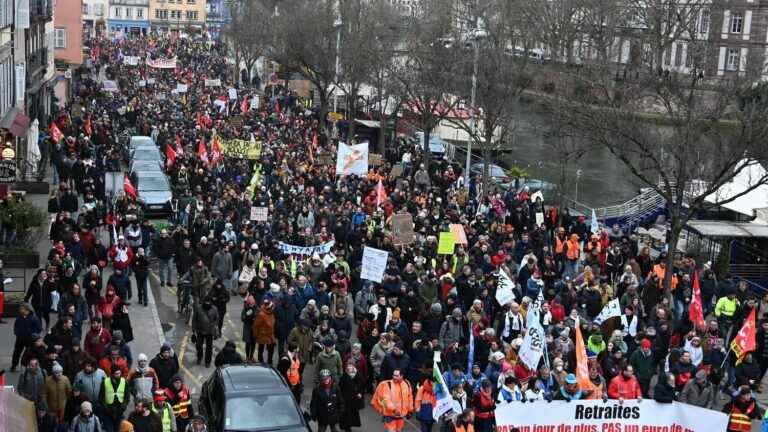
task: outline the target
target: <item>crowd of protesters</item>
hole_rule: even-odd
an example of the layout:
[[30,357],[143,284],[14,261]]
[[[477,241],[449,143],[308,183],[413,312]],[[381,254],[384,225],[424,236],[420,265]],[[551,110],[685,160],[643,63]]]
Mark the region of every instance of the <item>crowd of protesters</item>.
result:
[[[465,179],[448,159],[430,157],[407,139],[388,143],[381,166],[372,166],[366,177],[335,175],[336,142],[326,138],[325,125],[300,97],[284,89],[266,93],[235,85],[223,45],[205,38],[139,36],[115,40],[89,40],[92,59],[81,69],[72,104],[56,116],[54,128],[43,138],[42,153],[54,168],[54,185],[48,211],[55,215],[50,231],[52,250],[31,284],[16,324],[12,367],[23,366],[18,392],[36,403],[44,431],[54,431],[58,422],[72,432],[201,430],[204,420],[196,417],[172,347],[164,344],[154,358],[132,352],[131,308],[146,306],[149,259],[156,260],[161,287],[188,283],[194,298],[193,324],[197,364],[208,366],[258,361],[276,366],[300,400],[304,383],[314,386],[309,413],[322,429],[361,427],[359,411],[372,399],[388,430],[402,430],[404,418],[416,417],[425,432],[434,428],[433,357],[440,350],[444,382],[461,410],[452,422],[440,422],[443,429],[494,431],[494,410],[498,405],[536,400],[639,399],[673,400],[715,409],[722,391],[734,399],[725,406],[727,413],[761,419],[753,397],[768,366],[768,301],[716,274],[710,266],[682,256],[667,270],[664,253],[656,254],[618,226],[593,229],[584,217],[573,217],[534,198],[527,187],[482,194],[478,178]],[[131,190],[116,199],[107,192],[103,172],[122,170],[127,158],[119,134],[151,135],[163,153],[175,155],[164,166],[174,192],[170,226],[155,231]],[[527,326],[526,314],[541,292],[544,298],[539,319],[546,332],[546,357],[533,369],[518,359]],[[753,308],[759,312],[758,348],[737,365],[726,357],[729,342]],[[242,353],[230,339],[214,360],[212,346],[220,336],[228,305],[242,301]],[[360,278],[364,245],[389,252],[381,284]],[[585,337],[592,390],[580,389],[576,379],[575,325]],[[236,138],[261,143],[258,159],[221,154],[215,143]],[[413,215],[414,242],[394,245],[391,218],[399,212]],[[461,224],[467,240],[448,255],[438,255],[438,237],[451,224]],[[706,325],[696,329],[688,315],[695,278],[699,280]],[[501,271],[514,279],[514,300],[502,305],[495,298]],[[622,317],[597,325],[592,322],[612,299],[619,299]],[[305,248],[332,242],[328,253],[284,255],[279,243]],[[160,69],[123,61],[129,57],[176,60],[176,69]],[[251,206],[268,208],[268,221],[250,221]],[[667,271],[674,272],[671,297],[664,295],[662,282]],[[99,79],[115,80],[120,92],[103,92]],[[396,163],[404,168],[398,177],[388,175]],[[307,364],[315,364],[315,376],[303,373]],[[180,82],[187,85],[186,93],[174,92]],[[206,86],[212,79],[221,79],[222,86]],[[129,400],[135,409],[126,416]]]

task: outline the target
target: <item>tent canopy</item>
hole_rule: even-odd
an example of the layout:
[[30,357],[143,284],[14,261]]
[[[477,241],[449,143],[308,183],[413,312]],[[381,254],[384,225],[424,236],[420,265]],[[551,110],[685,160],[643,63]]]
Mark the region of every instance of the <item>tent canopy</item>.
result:
[[725,184],[714,193],[709,195],[704,199],[709,203],[718,205],[722,202],[742,193],[747,190],[754,187],[754,189],[728,203],[720,205],[727,209],[750,217],[754,217],[754,210],[764,208],[768,208],[768,184],[765,184],[765,180],[768,176],[768,173],[760,163],[754,160],[744,159],[739,164],[748,164],[733,178],[731,182]]

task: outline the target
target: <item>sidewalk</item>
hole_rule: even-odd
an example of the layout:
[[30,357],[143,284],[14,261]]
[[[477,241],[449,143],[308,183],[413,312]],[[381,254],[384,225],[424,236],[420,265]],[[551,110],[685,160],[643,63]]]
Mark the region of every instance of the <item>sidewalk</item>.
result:
[[[152,290],[148,289],[149,306],[145,307],[134,303],[128,308],[134,335],[134,340],[129,343],[134,359],[134,366],[139,353],[145,353],[150,359],[159,352],[160,347],[165,339]],[[6,369],[6,385],[17,385],[19,373],[10,373],[10,366],[12,358],[12,349],[14,344],[13,327],[14,319],[6,319],[4,324],[0,324],[0,347],[4,347],[0,353],[0,369]],[[40,261],[43,266],[51,246],[47,236],[48,225],[46,227],[44,236],[37,246],[37,250],[40,255]],[[27,194],[26,198],[29,202],[46,211],[49,197],[45,195],[35,195]],[[37,269],[25,269],[27,284],[32,279]],[[105,285],[112,272],[111,267],[107,267],[102,276]],[[108,232],[102,229],[103,244],[109,245]],[[137,296],[135,279],[131,276],[131,283],[135,301]],[[17,290],[22,289],[19,281],[14,281],[11,290]],[[57,318],[56,314],[51,314],[51,327],[55,324]],[[87,331],[89,325],[86,321],[83,325],[83,332]],[[82,272],[78,279],[82,279]]]

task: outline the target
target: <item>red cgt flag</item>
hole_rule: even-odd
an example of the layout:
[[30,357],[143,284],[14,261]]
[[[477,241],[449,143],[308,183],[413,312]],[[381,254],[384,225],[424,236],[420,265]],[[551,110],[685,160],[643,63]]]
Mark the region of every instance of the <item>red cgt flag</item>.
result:
[[756,349],[756,335],[755,312],[754,307],[751,311],[744,324],[735,337],[731,344],[731,348],[736,356],[737,360],[736,364],[739,364],[748,353]]
[[50,128],[51,137],[53,138],[54,142],[58,143],[60,140],[64,138],[64,135],[60,130],[55,122],[52,122]]
[[214,135],[212,142],[211,162],[214,164],[218,164],[222,158],[222,154],[219,139],[217,135]]
[[249,112],[250,108],[250,101],[248,97],[246,96],[241,103],[240,108],[242,113],[245,114]]
[[376,187],[376,201],[377,207],[380,207],[383,203],[387,201],[387,195],[381,179],[380,179]]
[[199,142],[198,149],[198,156],[201,161],[206,165],[210,163],[205,142],[202,138]]
[[169,145],[171,144],[166,144],[166,166],[169,168],[175,164],[176,156],[177,158],[177,152]]
[[702,328],[706,325],[703,313],[703,309],[700,286],[699,284],[698,271],[694,271],[694,277],[692,289],[692,297],[689,309],[689,320],[693,323],[696,328]]
[[129,177],[125,175],[124,180],[124,192],[129,196],[134,199],[138,198],[137,197],[137,192],[135,188],[130,181]]
[[177,156],[182,156],[184,153],[181,137],[178,135],[176,135],[175,140],[175,148]]

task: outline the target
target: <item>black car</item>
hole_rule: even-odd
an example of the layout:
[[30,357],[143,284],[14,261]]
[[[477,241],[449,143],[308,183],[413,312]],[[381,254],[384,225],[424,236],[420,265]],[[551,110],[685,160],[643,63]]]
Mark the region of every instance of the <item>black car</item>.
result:
[[266,431],[311,432],[305,416],[301,411],[283,377],[272,368],[258,365],[237,365],[217,368],[210,378],[203,383],[199,400],[199,410],[208,420],[208,424],[210,432],[255,432]]

